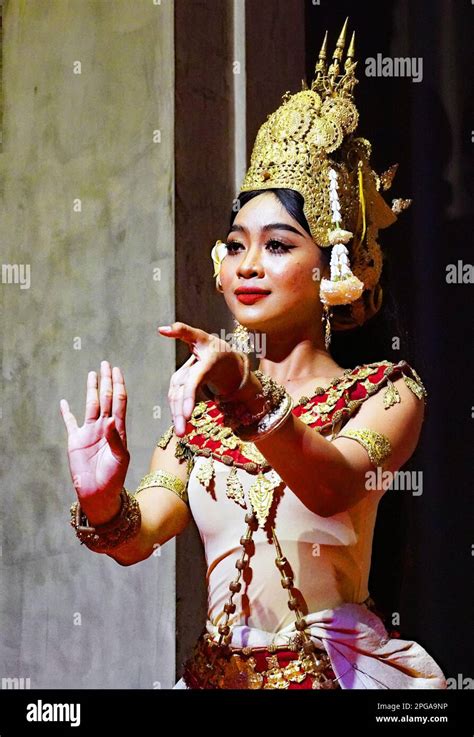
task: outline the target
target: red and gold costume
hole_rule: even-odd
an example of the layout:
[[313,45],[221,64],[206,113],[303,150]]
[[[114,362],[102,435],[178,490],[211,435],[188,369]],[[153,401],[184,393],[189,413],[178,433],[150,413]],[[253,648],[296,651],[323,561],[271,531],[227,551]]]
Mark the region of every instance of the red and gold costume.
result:
[[[313,514],[288,488],[252,443],[240,441],[222,422],[222,416],[214,401],[199,402],[186,428],[186,435],[177,441],[176,456],[189,461],[189,480],[183,498],[189,505],[204,545],[207,565],[208,609],[206,626],[175,688],[214,689],[257,688],[446,688],[445,679],[439,667],[420,645],[388,633],[370,598],[368,588],[373,532],[378,504],[385,490],[374,490],[348,510],[328,518]],[[312,396],[303,396],[291,411],[331,443],[366,399],[382,390],[386,412],[401,398],[393,382],[401,377],[420,401],[426,401],[426,391],[417,373],[404,360],[396,364],[384,361],[348,369],[328,387],[316,387]],[[227,628],[231,635],[230,645],[219,645],[219,634]],[[174,432],[172,425],[158,443],[165,448]],[[262,523],[256,528],[245,522],[252,511]],[[313,653],[306,652],[304,644],[310,639],[317,647]],[[374,464],[382,458],[375,448]]]

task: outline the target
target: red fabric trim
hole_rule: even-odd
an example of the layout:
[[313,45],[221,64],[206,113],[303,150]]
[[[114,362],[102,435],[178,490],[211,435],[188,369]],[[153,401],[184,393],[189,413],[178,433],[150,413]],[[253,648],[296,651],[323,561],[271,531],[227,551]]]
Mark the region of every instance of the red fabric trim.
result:
[[[352,384],[345,389],[342,395],[332,407],[326,419],[319,418],[307,426],[314,428],[327,428],[331,426],[334,412],[346,409],[349,416],[349,402],[362,401],[371,396],[357,377],[361,370],[371,365],[371,364],[356,367],[356,368],[343,379],[345,383],[352,375],[354,380]],[[212,455],[217,460],[222,460],[222,454],[232,460],[229,465],[235,464],[241,466],[252,463],[251,459],[246,458],[238,449],[230,449],[222,445],[220,441],[212,440],[201,434],[195,434],[189,442],[184,436],[183,441],[188,442],[199,449],[203,448],[206,452],[201,455]],[[395,380],[404,373],[412,377],[412,369],[406,362],[401,361],[397,364],[387,361],[381,363],[377,370],[371,375],[362,379],[374,385],[380,385],[379,389],[385,386],[388,378]],[[331,385],[325,393],[308,398],[306,408],[300,405],[293,408],[292,412],[297,417],[307,412],[310,408],[326,402],[333,385]],[[212,399],[207,401],[208,415],[215,420],[216,425],[223,426],[222,414]],[[188,421],[186,427],[186,433],[190,433],[196,428]],[[220,453],[214,455],[218,448]]]

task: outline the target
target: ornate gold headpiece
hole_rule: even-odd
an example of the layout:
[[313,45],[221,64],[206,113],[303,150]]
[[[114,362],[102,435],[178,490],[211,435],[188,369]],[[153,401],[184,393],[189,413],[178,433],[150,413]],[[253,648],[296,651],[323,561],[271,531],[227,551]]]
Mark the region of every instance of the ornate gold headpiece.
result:
[[396,200],[392,210],[378,191],[389,188],[396,171],[397,164],[379,177],[370,166],[371,144],[366,139],[353,136],[359,116],[353,100],[353,90],[358,81],[355,76],[355,34],[353,34],[342,66],[348,20],[346,20],[328,66],[326,32],[315,70],[315,76],[310,89],[303,80],[302,91],[295,94],[285,93],[280,107],[269,116],[258,132],[248,169],[240,191],[263,190],[275,188],[288,188],[298,191],[304,198],[304,211],[314,241],[323,248],[332,246],[331,259],[331,278],[322,280],[320,287],[321,300],[327,305],[346,305],[333,314],[333,329],[349,329],[360,325],[379,310],[382,302],[382,289],[379,283],[382,267],[382,254],[377,240],[378,230],[390,226],[396,219],[396,214],[410,205],[411,200]]

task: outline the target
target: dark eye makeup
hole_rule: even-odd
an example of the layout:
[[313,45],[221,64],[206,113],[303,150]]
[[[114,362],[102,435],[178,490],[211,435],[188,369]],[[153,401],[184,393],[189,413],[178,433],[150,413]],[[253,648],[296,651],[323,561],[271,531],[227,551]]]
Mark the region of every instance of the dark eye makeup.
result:
[[[283,242],[275,239],[271,239],[265,243],[265,247],[271,252],[279,255],[287,253],[292,250],[296,246],[283,243]],[[240,247],[244,247],[242,243],[237,241],[232,241],[228,240],[225,244],[227,248],[228,255],[234,255],[238,252]]]

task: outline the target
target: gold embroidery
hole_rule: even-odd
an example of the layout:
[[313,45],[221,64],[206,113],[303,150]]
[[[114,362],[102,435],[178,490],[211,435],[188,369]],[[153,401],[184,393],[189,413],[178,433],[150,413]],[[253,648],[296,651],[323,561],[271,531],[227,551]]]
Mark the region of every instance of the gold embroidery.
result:
[[187,484],[185,483],[175,475],[166,471],[159,469],[157,469],[145,475],[140,482],[135,494],[135,496],[141,491],[146,488],[155,487],[167,488],[177,494],[189,507],[189,503],[187,491]]
[[[253,649],[248,647],[233,649],[230,653],[215,644],[211,649],[204,638],[200,638],[194,647],[192,656],[185,662],[184,679],[188,686],[190,681],[193,687],[206,683],[210,688],[219,689],[288,689],[291,683],[300,683],[309,678],[313,689],[340,688],[332,670],[329,657],[324,650],[318,650],[316,661],[308,657],[302,648],[286,666],[279,665],[278,650],[287,650],[286,646],[268,647],[268,651],[274,649],[276,654],[265,656],[268,668],[258,672],[256,658],[252,655]],[[218,653],[212,654],[215,647]],[[210,668],[210,659],[213,663]]]
[[176,446],[174,455],[179,461],[186,460],[189,466],[190,463],[194,463],[195,457],[195,453],[192,447],[178,440]]
[[299,416],[299,419],[304,423],[308,425],[312,424],[318,420],[318,416],[311,410],[308,410],[303,414]]
[[252,508],[258,520],[260,526],[263,528],[269,513],[273,500],[273,492],[280,482],[275,476],[265,477],[260,471],[256,480],[250,488],[248,493]]
[[233,466],[227,478],[226,483],[226,493],[228,498],[234,501],[238,504],[245,507],[246,506],[244,492],[242,485],[237,475],[237,468]]
[[422,384],[407,376],[403,374],[403,378],[405,383],[412,392],[420,399],[421,399],[427,396],[426,390]]
[[[426,399],[428,395],[421,379],[413,367],[409,367],[414,378],[408,376],[404,373],[401,374],[406,385],[418,399]],[[388,378],[388,387],[383,396],[385,408],[389,408],[394,404],[401,401],[400,395],[397,389]],[[404,361],[400,363],[407,365]]]
[[159,447],[165,449],[167,446],[173,434],[174,430],[174,425],[171,425],[162,435],[160,438],[157,443],[157,447]]
[[372,463],[377,466],[382,465],[384,460],[391,454],[392,448],[389,439],[384,435],[373,430],[365,428],[348,428],[342,430],[335,439],[342,437],[353,439],[360,443],[367,452]]
[[[317,432],[323,434],[330,430],[334,438],[337,427],[341,428],[357,411],[367,398],[376,393],[386,383],[387,387],[383,397],[386,410],[398,401],[399,392],[390,379],[395,374],[402,375],[407,385],[418,397],[426,395],[426,391],[418,375],[404,360],[396,364],[384,360],[346,370],[332,382],[329,388],[316,387],[312,397],[303,396],[293,405],[304,409],[299,419]],[[233,434],[231,429],[221,424],[222,417],[213,403],[207,402],[198,402],[190,418],[191,430],[177,443],[176,457],[188,457],[194,454],[211,457],[228,465],[239,467],[253,474],[270,470],[270,465],[254,443],[241,441]],[[349,400],[348,391],[357,381],[366,391],[366,396],[353,400]],[[383,375],[375,384],[369,379],[379,371],[383,365]],[[313,397],[327,394],[327,399],[322,403],[315,402]],[[242,460],[235,460],[228,450],[237,451],[242,456]],[[334,407],[341,398],[345,398],[345,405],[334,411]],[[207,440],[218,443],[216,448],[207,447]],[[192,441],[196,436],[205,441],[198,445]],[[407,377],[404,371],[408,370],[414,378]],[[210,461],[206,467],[208,475],[211,470]],[[210,482],[211,476],[207,482],[206,489]]]
[[193,457],[189,457],[186,462],[187,464],[187,468],[188,482],[194,465],[195,460],[194,455]]
[[260,466],[267,466],[268,464],[265,458],[257,448],[254,443],[249,442],[245,441],[240,444],[240,453],[247,458]]
[[223,463],[226,465],[233,465],[233,457],[230,455],[222,455],[220,459],[222,463]]
[[235,436],[230,428],[225,429],[229,431],[226,433],[222,433],[220,440],[223,446],[229,449],[233,450],[237,448],[239,444],[239,439]]
[[392,382],[388,378],[387,382],[388,386],[383,395],[383,399],[384,407],[387,409],[395,404],[400,402],[401,400],[398,390]]
[[204,461],[199,468],[196,474],[197,480],[208,490],[213,477],[215,471],[214,466],[213,459],[214,458],[210,457]]
[[[194,451],[202,454],[211,453],[216,457],[221,456],[224,451],[220,446],[212,451],[205,446],[197,446],[192,444],[192,439],[197,435],[201,435],[207,440],[220,441],[221,445],[231,449],[239,449],[240,453],[255,465],[234,463],[234,464],[252,472],[267,468],[271,468],[265,458],[253,443],[241,441],[233,434],[230,428],[217,424],[220,415],[211,418],[207,402],[200,402],[195,407],[190,422],[193,428],[180,442],[188,445]],[[302,415],[303,421],[308,425],[327,418],[327,414],[342,395],[346,388],[358,380],[358,376],[353,375],[353,369],[346,369],[342,375],[334,380],[329,390],[316,386],[315,396],[330,391],[330,397],[324,408],[327,412],[320,412],[320,405],[311,405],[311,400],[305,395],[294,405],[307,407],[308,411]],[[378,370],[378,365],[373,364],[370,368],[363,369],[363,375],[369,375]],[[315,430],[319,432],[321,428],[316,426]]]
[[204,401],[200,401],[195,407],[192,414],[194,418],[197,418],[206,412],[207,408],[207,403]]
[[224,669],[223,680],[227,689],[258,689],[262,687],[263,679],[263,675],[255,671],[256,661],[253,657],[248,658],[243,658],[238,655],[233,655],[230,660],[226,665]]
[[415,380],[423,391],[425,397],[427,397],[428,396],[427,391],[420,377],[414,368],[410,367]]

